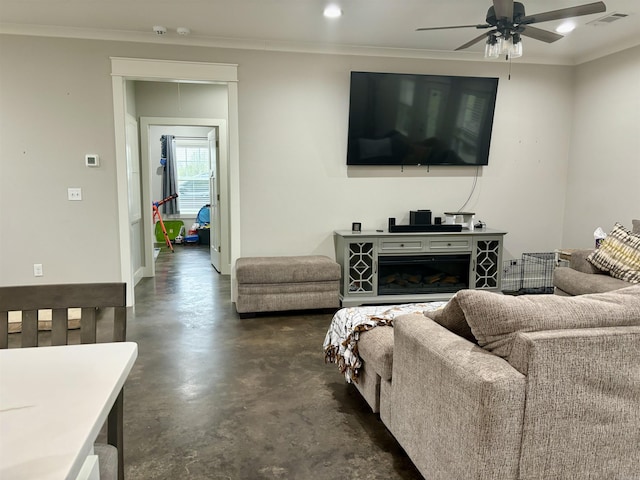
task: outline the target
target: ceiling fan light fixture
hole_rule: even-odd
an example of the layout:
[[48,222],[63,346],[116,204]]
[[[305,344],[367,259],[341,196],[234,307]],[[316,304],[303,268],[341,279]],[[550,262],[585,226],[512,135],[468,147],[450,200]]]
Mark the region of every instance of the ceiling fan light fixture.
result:
[[523,52],[522,45],[521,37],[519,33],[515,33],[506,38],[503,44],[503,48],[502,52],[507,55],[507,58],[512,59],[521,57]]
[[502,50],[502,44],[503,40],[502,37],[498,37],[494,35],[489,35],[486,42],[485,49],[484,57],[490,59],[498,59]]
[[[521,34],[549,44],[563,38],[562,34],[530,26],[534,24],[567,19],[604,12],[607,8],[604,2],[600,1],[538,13],[534,15],[526,15],[524,3],[512,0],[492,0],[493,5],[487,11],[485,24],[424,27],[415,30],[420,31],[433,31],[449,29],[470,28],[482,29],[493,28],[489,33],[479,35],[466,43],[455,49],[455,51],[463,50],[479,43],[486,37],[485,58],[497,58],[496,49],[500,46],[498,55],[503,52],[508,59],[521,57],[523,48],[520,36]],[[613,18],[613,14],[604,18]],[[627,16],[620,13],[620,18]],[[570,28],[567,24],[564,28]],[[564,22],[574,24],[573,22]]]
[[518,42],[512,44],[507,54],[510,59],[522,57],[523,49],[522,41],[518,41]]
[[523,47],[521,37],[519,33],[514,33],[508,32],[500,33],[496,32],[496,33],[488,36],[485,48],[484,57],[488,59],[497,59],[503,54],[509,59],[518,58],[522,56],[523,52]]

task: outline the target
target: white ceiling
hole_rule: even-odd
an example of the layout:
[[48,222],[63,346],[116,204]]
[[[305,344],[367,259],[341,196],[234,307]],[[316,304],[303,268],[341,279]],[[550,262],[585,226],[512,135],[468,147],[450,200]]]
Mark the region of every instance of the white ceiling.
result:
[[[345,14],[339,19],[327,19],[322,16],[322,9],[333,0],[0,0],[0,33],[21,34],[150,42],[158,43],[301,51],[370,54],[433,58],[483,59],[483,41],[462,52],[453,52],[456,48],[482,33],[473,28],[420,32],[414,30],[419,27],[477,24],[485,22],[486,11],[492,5],[490,0],[335,0]],[[578,28],[559,41],[549,44],[525,37],[523,41],[524,56],[516,61],[575,65],[640,43],[640,0],[604,0],[608,12],[575,18]],[[591,2],[594,0],[524,0],[527,15]],[[615,12],[629,16],[610,24],[591,25],[587,23]],[[157,36],[151,28],[155,25],[167,26],[168,34]],[[561,22],[536,23],[536,27],[552,30]],[[186,37],[176,34],[176,27],[188,27],[192,33]]]

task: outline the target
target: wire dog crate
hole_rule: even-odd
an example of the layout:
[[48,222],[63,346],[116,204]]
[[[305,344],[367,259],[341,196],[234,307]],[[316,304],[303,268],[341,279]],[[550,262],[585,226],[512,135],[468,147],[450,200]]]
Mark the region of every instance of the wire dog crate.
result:
[[556,263],[556,253],[523,253],[520,259],[508,260],[503,262],[502,290],[505,294],[519,295],[524,294],[549,294],[553,293],[553,273]]

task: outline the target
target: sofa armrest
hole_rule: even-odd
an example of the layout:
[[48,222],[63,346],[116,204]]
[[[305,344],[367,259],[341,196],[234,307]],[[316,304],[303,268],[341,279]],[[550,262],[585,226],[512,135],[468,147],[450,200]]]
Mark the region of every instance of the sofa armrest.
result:
[[606,273],[601,270],[594,267],[591,263],[587,261],[587,257],[595,250],[592,249],[580,249],[572,251],[569,263],[569,266],[573,269],[583,273],[594,274],[602,274]]
[[391,400],[391,411],[387,425],[419,470],[431,480],[448,480],[453,478],[510,479],[517,477],[525,393],[525,377],[501,358],[454,334],[421,314],[399,316],[394,322],[394,351]]
[[640,326],[575,329],[520,333],[516,336],[511,358],[512,364],[527,376],[527,398],[523,423],[522,456],[520,467],[521,478],[557,478],[557,472],[563,472],[566,478],[637,478],[640,467],[640,450],[634,446],[640,445]]

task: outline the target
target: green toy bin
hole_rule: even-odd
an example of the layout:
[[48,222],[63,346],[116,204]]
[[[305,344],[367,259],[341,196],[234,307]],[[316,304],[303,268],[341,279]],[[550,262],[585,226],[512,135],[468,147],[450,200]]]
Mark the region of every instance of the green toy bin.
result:
[[[181,220],[164,220],[165,228],[170,241],[174,241],[176,236],[180,233],[181,228],[184,226],[184,222]],[[156,241],[161,243],[165,242],[165,241],[160,222],[159,221],[155,223],[155,233]]]

